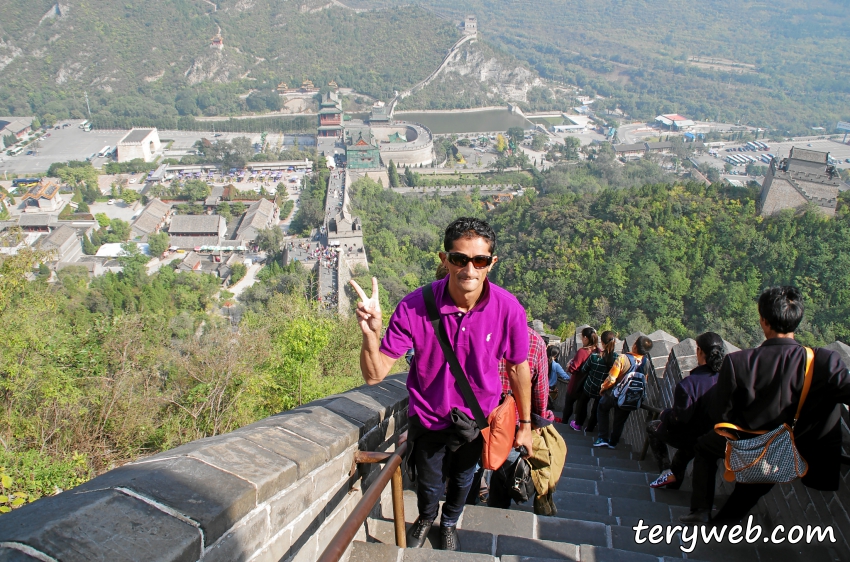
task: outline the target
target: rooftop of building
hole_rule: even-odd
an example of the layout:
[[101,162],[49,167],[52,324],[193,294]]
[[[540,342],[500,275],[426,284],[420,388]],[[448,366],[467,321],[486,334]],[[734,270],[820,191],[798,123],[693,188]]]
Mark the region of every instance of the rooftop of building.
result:
[[799,160],[826,165],[828,162],[829,152],[822,152],[811,150],[803,149],[795,146],[791,148],[789,156],[790,159]]
[[42,247],[46,249],[57,248],[61,248],[69,239],[77,237],[77,231],[70,226],[62,224],[45,238],[42,242]]
[[134,128],[129,131],[117,144],[141,143],[150,135],[157,130],[154,128],[140,128],[138,129]]
[[53,199],[58,193],[60,188],[58,183],[50,178],[42,178],[39,183],[31,187],[22,198],[23,202],[29,199],[38,199],[42,198],[47,199]]
[[218,232],[222,223],[225,219],[219,215],[177,215],[172,218],[169,232],[188,235],[197,234],[204,234]]

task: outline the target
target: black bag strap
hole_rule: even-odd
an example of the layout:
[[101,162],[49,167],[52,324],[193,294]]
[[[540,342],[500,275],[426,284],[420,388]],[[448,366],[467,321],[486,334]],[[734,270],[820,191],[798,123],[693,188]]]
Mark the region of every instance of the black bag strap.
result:
[[448,340],[448,336],[442,324],[431,283],[422,286],[423,295],[428,315],[438,341],[464,399],[472,412],[479,429],[483,429],[489,426],[485,416],[454,351]]

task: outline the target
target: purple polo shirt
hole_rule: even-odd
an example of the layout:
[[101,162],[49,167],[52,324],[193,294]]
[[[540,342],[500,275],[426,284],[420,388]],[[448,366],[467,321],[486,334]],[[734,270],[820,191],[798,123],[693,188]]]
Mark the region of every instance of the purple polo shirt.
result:
[[[445,328],[453,348],[485,415],[489,414],[499,403],[502,388],[497,364],[502,357],[514,365],[527,361],[528,353],[527,323],[525,310],[511,293],[486,280],[481,297],[474,307],[466,313],[460,312],[447,292],[447,277],[433,284],[435,299]],[[418,417],[424,427],[433,430],[445,429],[452,425],[450,413],[454,406],[473,417],[470,408],[466,405],[441,349],[427,314],[421,288],[409,294],[401,301],[390,319],[380,350],[387,356],[397,359],[413,347],[416,358],[407,379],[409,394],[409,415]]]

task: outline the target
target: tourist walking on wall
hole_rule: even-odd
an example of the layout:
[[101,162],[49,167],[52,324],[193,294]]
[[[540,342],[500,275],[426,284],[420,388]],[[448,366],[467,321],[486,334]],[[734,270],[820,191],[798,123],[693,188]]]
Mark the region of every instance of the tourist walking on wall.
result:
[[557,362],[560,354],[560,348],[556,345],[551,345],[547,347],[546,353],[548,362],[549,382],[548,380],[550,394],[556,397],[557,388],[556,386],[559,381],[564,382],[568,382],[570,378],[562,366]]
[[[804,308],[801,291],[792,285],[766,289],[758,299],[759,322],[766,339],[759,347],[731,353],[725,358],[709,403],[709,413],[712,423],[729,423],[754,431],[775,429],[786,423],[792,423],[802,395],[807,365],[807,349],[795,340],[794,333],[803,318]],[[850,403],[850,374],[837,353],[823,348],[815,348],[811,384],[793,431],[796,448],[809,467],[801,481],[804,485],[822,491],[838,490],[840,478],[841,442],[841,404]],[[705,522],[709,521],[714,498],[717,461],[724,457],[727,440],[711,430],[698,440],[695,451],[691,513],[679,518],[684,522]],[[736,483],[733,492],[713,520],[720,523],[740,521],[774,485]],[[749,433],[741,432],[742,439],[752,437]]]
[[[648,352],[653,346],[652,341],[646,336],[639,336],[633,345],[630,352],[618,356],[607,377],[600,386],[601,394],[598,410],[599,434],[592,446],[597,447],[606,446],[613,449],[618,443],[629,416],[633,410],[632,408],[625,408],[618,404],[618,396],[614,394],[620,389],[621,385],[615,390],[614,386],[633,373],[645,373]],[[613,428],[609,431],[609,413],[613,410]]]
[[[583,373],[581,369],[593,352],[599,350],[599,337],[595,329],[587,327],[581,331],[582,347],[577,352],[568,365],[566,369],[570,376],[562,419],[563,423],[567,423],[573,414],[574,406],[580,395],[586,373]],[[576,428],[573,423],[570,423],[571,427]]]
[[[658,419],[648,422],[646,430],[649,438],[649,443],[662,474],[649,485],[654,488],[665,487],[678,490],[683,481],[687,465],[694,457],[694,449],[697,439],[714,428],[708,412],[708,404],[726,353],[723,339],[717,333],[707,332],[696,338],[696,354],[698,366],[674,388],[673,407],[663,410]],[[677,449],[671,462],[668,451],[668,445]]]
[[[406,379],[409,396],[409,441],[412,447],[411,458],[416,481],[419,516],[408,533],[407,546],[414,549],[422,546],[437,515],[441,496],[445,493],[440,529],[442,549],[454,550],[459,548],[456,526],[464,506],[482,450],[483,441],[480,435],[468,442],[454,429],[452,413],[473,419],[473,412],[464,400],[429,319],[422,288],[418,289],[402,299],[389,321],[383,341],[380,336],[383,328],[377,279],[372,278],[372,295],[369,299],[355,281],[351,283],[360,298],[356,312],[363,335],[360,360],[362,373],[368,385],[382,381],[396,360],[413,347],[416,358]],[[499,404],[502,392],[497,361],[505,358],[510,386],[517,404],[520,419],[514,445],[532,452],[531,409],[531,386],[528,360],[528,337],[525,311],[513,295],[489,281],[486,276],[498,259],[494,254],[496,239],[494,231],[486,222],[472,218],[459,218],[447,227],[444,237],[444,251],[438,254],[448,271],[448,277],[431,285],[443,326],[485,417]]]
[[[582,367],[584,382],[575,405],[575,420],[570,423],[570,427],[578,431],[584,430],[591,432],[596,428],[598,417],[598,409],[600,398],[600,388],[614,364],[618,356],[615,350],[616,342],[616,334],[612,331],[604,331],[600,336],[602,348],[594,351]],[[588,418],[588,403],[591,403],[590,414]]]

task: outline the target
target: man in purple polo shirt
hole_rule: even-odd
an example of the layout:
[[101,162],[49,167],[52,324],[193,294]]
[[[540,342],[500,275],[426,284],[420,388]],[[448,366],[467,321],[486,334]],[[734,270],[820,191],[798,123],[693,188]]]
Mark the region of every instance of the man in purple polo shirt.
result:
[[[409,395],[409,438],[413,446],[412,458],[416,473],[419,517],[408,533],[407,548],[417,548],[423,545],[437,513],[442,492],[447,491],[440,524],[441,548],[456,551],[459,547],[456,528],[480,458],[483,442],[480,435],[470,442],[459,439],[451,417],[453,407],[474,419],[451,372],[429,320],[421,289],[414,290],[401,301],[390,319],[383,342],[380,336],[383,327],[378,295],[378,279],[372,278],[372,297],[368,298],[356,282],[351,283],[361,300],[356,309],[363,336],[360,362],[366,384],[377,384],[386,376],[397,358],[413,347],[415,359],[407,380]],[[445,251],[438,254],[449,275],[432,285],[436,303],[451,344],[485,415],[498,406],[502,394],[498,365],[500,359],[506,359],[510,385],[518,407],[520,423],[514,447],[524,446],[530,454],[532,447],[531,424],[531,382],[528,361],[528,337],[525,311],[514,296],[489,281],[487,275],[494,264],[495,234],[487,222],[472,218],[459,218],[447,227],[444,238]]]

